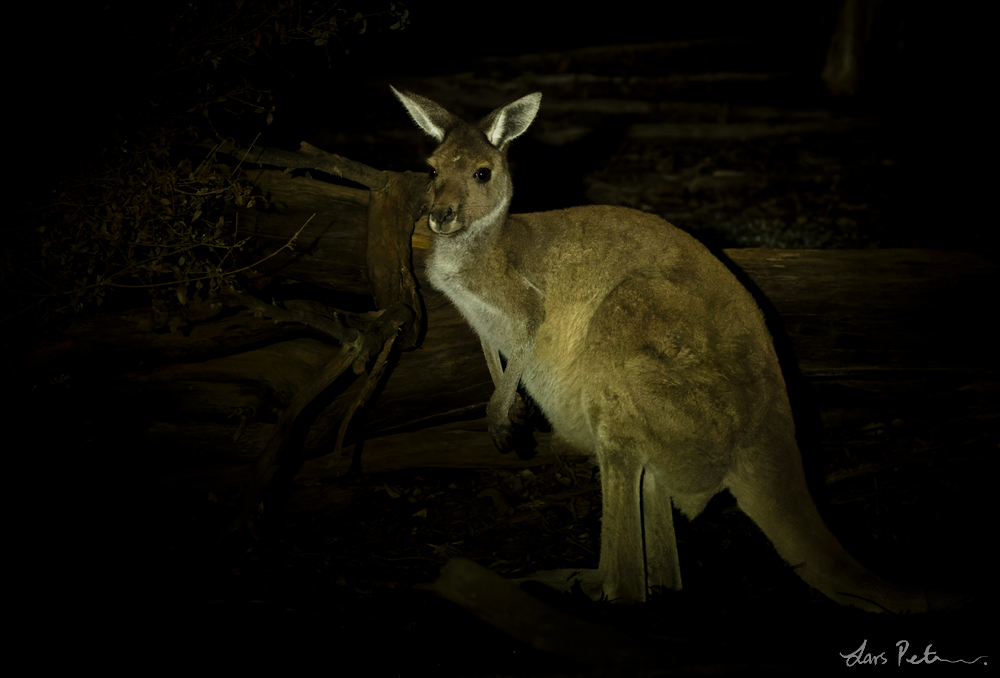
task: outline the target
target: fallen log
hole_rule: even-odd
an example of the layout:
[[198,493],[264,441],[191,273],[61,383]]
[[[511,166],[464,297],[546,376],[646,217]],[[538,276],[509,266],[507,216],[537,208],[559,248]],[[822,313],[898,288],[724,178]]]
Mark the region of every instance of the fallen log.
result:
[[[123,402],[131,423],[122,436],[137,436],[146,456],[157,461],[157,472],[179,478],[200,475],[205,483],[267,481],[290,436],[286,414],[295,401],[298,458],[313,459],[303,470],[303,479],[338,473],[357,459],[363,472],[429,465],[517,465],[521,461],[496,455],[479,421],[493,387],[477,339],[454,307],[426,282],[426,260],[433,237],[418,214],[426,180],[423,175],[359,170],[340,173],[372,183],[371,190],[349,188],[303,176],[261,169],[251,174],[274,208],[268,213],[240,210],[240,223],[254,235],[248,256],[264,260],[256,274],[281,296],[274,304],[244,292],[224,299],[224,306],[178,332],[157,333],[142,329],[141,313],[86,318],[30,354],[23,369],[36,375],[75,374],[81,384],[97,374],[87,366],[100,366],[100,388],[79,388],[81,400],[98,398],[103,406],[83,417],[104,436],[123,411],[112,405]],[[886,395],[877,408],[917,385],[956,388],[980,378],[995,379],[996,360],[987,342],[991,321],[978,302],[980,292],[995,284],[998,262],[978,254],[913,250],[811,251],[745,249],[722,252],[732,269],[756,292],[776,331],[780,351],[815,390],[830,422],[843,419],[857,393]],[[330,373],[324,387],[313,379],[355,340],[363,341],[367,376],[359,379],[353,370]],[[339,158],[311,148],[300,154],[258,152],[256,160],[336,170]],[[385,348],[386,330],[397,321],[405,331],[375,369],[372,362]],[[301,228],[294,247],[278,250]],[[544,435],[539,460],[550,459]],[[309,393],[308,402],[296,401],[299,393]],[[362,454],[350,446],[365,441]]]
[[619,668],[623,666],[634,667],[670,662],[661,649],[656,654],[632,638],[614,629],[585,621],[551,607],[521,590],[518,585],[465,558],[454,558],[442,567],[439,579],[429,587],[442,597],[468,610],[479,618],[503,632],[535,648],[586,664],[598,663]]

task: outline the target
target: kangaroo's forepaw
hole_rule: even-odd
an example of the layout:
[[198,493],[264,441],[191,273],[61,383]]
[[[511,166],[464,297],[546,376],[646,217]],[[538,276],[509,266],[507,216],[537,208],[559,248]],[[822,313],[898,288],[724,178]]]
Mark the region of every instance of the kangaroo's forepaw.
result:
[[514,450],[520,459],[530,459],[535,456],[536,443],[534,439],[532,426],[528,421],[528,409],[523,398],[518,393],[505,418],[491,416],[488,425],[488,430],[495,445],[501,453],[506,454]]

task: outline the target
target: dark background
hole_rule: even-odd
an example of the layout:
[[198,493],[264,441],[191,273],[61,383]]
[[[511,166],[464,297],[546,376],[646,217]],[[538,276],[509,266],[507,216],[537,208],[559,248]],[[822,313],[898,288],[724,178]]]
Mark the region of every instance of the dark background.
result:
[[[602,44],[641,43],[714,38],[752,44],[760,57],[794,72],[819,75],[839,6],[832,0],[805,3],[792,0],[745,2],[718,0],[692,3],[658,2],[597,4],[510,2],[494,7],[472,3],[410,2],[412,24],[403,31],[381,30],[374,23],[364,36],[344,36],[348,53],[334,53],[332,62],[317,58],[303,45],[283,52],[260,80],[273,85],[279,112],[269,136],[293,144],[320,127],[349,130],[392,100],[385,94],[376,100],[359,85],[400,75],[440,74],[472,70],[483,57],[564,50]],[[23,9],[14,27],[44,26],[44,40],[17,28],[11,38],[19,66],[13,70],[11,91],[22,95],[10,104],[29,140],[60,139],[73,143],[66,163],[106,139],[108,130],[140,117],[152,94],[160,101],[169,98],[169,80],[154,75],[150,66],[163,56],[158,41],[173,1],[148,3],[82,2],[51,10],[42,5]],[[822,102],[835,107],[889,108],[904,113],[913,145],[941,154],[940,144],[951,147],[941,174],[976,181],[974,162],[982,156],[988,121],[984,120],[990,88],[987,68],[986,15],[982,9],[944,7],[940,2],[883,2],[902,24],[896,39],[886,39],[886,44],[903,43],[901,56],[885,46],[876,50],[863,97],[824,100],[818,77],[813,90],[787,93],[802,103]],[[366,11],[384,9],[377,2],[365,7]]]
[[[888,2],[903,18],[905,49],[876,53],[865,89],[855,97],[830,97],[819,77],[836,16],[837,2],[775,2],[613,3],[407,3],[412,24],[401,32],[371,29],[363,36],[345,37],[346,54],[332,49],[329,61],[304,44],[252,64],[253,77],[274,91],[274,123],[268,127],[258,118],[217,118],[220,132],[246,142],[262,132],[261,144],[292,149],[303,139],[381,169],[418,169],[428,148],[385,85],[471,71],[498,78],[504,65],[484,65],[486,57],[565,51],[595,45],[719,39],[720,47],[690,63],[670,64],[677,72],[785,70],[795,74],[784,91],[700,92],[702,100],[801,108],[823,108],[845,116],[880,116],[888,122],[849,142],[811,139],[677,150],[678,163],[710,156],[738,164],[778,163],[788,148],[808,148],[852,168],[859,158],[890,158],[900,168],[870,221],[896,225],[875,237],[859,236],[858,245],[945,247],[980,251],[993,246],[991,116],[985,14],[934,2]],[[410,585],[432,577],[439,562],[424,563],[384,589],[355,582],[391,576],[382,537],[389,533],[395,549],[428,539],[413,526],[408,505],[383,506],[381,488],[424,488],[424,495],[452,494],[469,503],[496,479],[462,472],[444,472],[351,481],[368,499],[322,528],[307,514],[254,552],[191,550],[166,521],[127,535],[100,522],[133,510],[133,505],[87,494],[40,529],[60,554],[44,563],[58,571],[41,590],[73,583],[41,608],[43,628],[54,629],[71,619],[93,633],[85,654],[98,660],[119,646],[138,650],[140,672],[201,647],[225,664],[276,652],[288,666],[315,665],[353,675],[542,675],[587,672],[534,654]],[[81,3],[69,7],[31,6],[10,22],[13,67],[7,108],[16,120],[15,197],[29,204],[43,203],[56,180],[83,170],[107,144],[128,138],[166,108],[186,109],[188,96],[173,79],[155,74],[164,23],[174,3]],[[702,596],[662,602],[639,614],[621,610],[579,613],[653,638],[674,653],[678,635],[697,650],[687,658],[695,665],[719,649],[720,662],[830,669],[835,651],[849,652],[866,633],[881,652],[909,633],[915,645],[950,641],[962,658],[986,646],[963,634],[980,627],[964,618],[953,629],[920,620],[874,620],[787,600],[747,564],[762,555],[764,571],[781,568],[767,545],[723,505],[716,504],[681,537],[711,566],[684,555],[687,591]],[[916,494],[908,494],[888,547],[866,534],[883,528],[884,509],[868,504],[840,513],[839,526],[861,525],[847,544],[870,557],[889,550],[888,568],[960,578],[966,586],[984,582],[985,500],[990,474],[972,473],[940,494],[928,466]],[[585,203],[596,175],[622,172],[624,122],[610,123],[571,148],[551,148],[528,136],[515,146],[517,212]],[[892,444],[904,449],[925,432],[889,427]],[[132,497],[127,470],[100,490]],[[868,447],[871,432],[845,432],[843,447]],[[459,113],[484,114],[493,104],[485,101]],[[319,552],[325,547],[335,552],[332,574]],[[963,440],[962,421],[942,437]],[[883,185],[861,172],[860,186]],[[706,226],[697,214],[688,225],[695,231]],[[717,246],[733,245],[733,238],[719,234]],[[984,312],[988,312],[993,292],[984,289]],[[629,72],[620,64],[607,64],[607,72]],[[491,558],[490,546],[480,545],[479,557]],[[742,207],[725,216],[738,223]],[[741,599],[748,579],[753,594]]]

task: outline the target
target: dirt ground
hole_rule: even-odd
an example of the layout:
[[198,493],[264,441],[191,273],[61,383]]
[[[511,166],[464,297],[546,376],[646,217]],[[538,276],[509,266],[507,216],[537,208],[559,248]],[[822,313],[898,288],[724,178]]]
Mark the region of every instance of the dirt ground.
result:
[[[138,646],[185,653],[206,644],[251,643],[251,656],[308,654],[322,648],[334,651],[331,662],[358,661],[370,675],[500,676],[505,675],[666,675],[671,672],[736,674],[761,669],[780,675],[835,672],[864,640],[895,663],[898,641],[907,640],[920,652],[929,643],[944,657],[969,659],[988,652],[987,632],[980,622],[991,555],[984,537],[989,493],[985,471],[996,449],[996,393],[962,392],[932,418],[915,411],[912,418],[873,423],[825,436],[818,449],[805,451],[807,464],[820,475],[817,495],[826,521],[853,554],[877,571],[935,587],[980,594],[971,608],[955,613],[909,617],[869,614],[837,606],[801,583],[727,493],[716,498],[696,521],[678,520],[678,541],[685,589],[656,596],[644,606],[624,607],[565,594],[542,596],[550,604],[588,621],[625,631],[663,655],[663,662],[636,674],[580,664],[526,647],[424,588],[449,558],[465,556],[507,577],[547,567],[596,567],[600,525],[600,495],[595,467],[585,461],[515,471],[426,469],[347,479],[329,485],[295,489],[284,511],[256,525],[255,537],[229,541],[223,549],[208,528],[222,508],[212,496],[148,491],[140,498],[121,494],[107,508],[115,524],[113,545],[131,533],[127,552],[108,547],[117,565],[112,588],[97,596],[98,604],[112,603],[115,619],[126,622],[115,632]],[[141,525],[130,524],[119,510],[143,508]]]

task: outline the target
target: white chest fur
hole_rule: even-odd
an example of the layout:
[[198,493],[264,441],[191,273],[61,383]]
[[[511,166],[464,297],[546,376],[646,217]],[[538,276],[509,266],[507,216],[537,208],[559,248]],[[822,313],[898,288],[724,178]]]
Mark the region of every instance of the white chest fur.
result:
[[498,305],[497,300],[479,290],[472,290],[465,283],[467,279],[456,260],[439,249],[432,254],[429,264],[428,277],[432,285],[447,296],[478,335],[489,344],[508,355],[515,348],[515,344],[522,342],[528,338],[519,335],[523,334],[516,319]]

